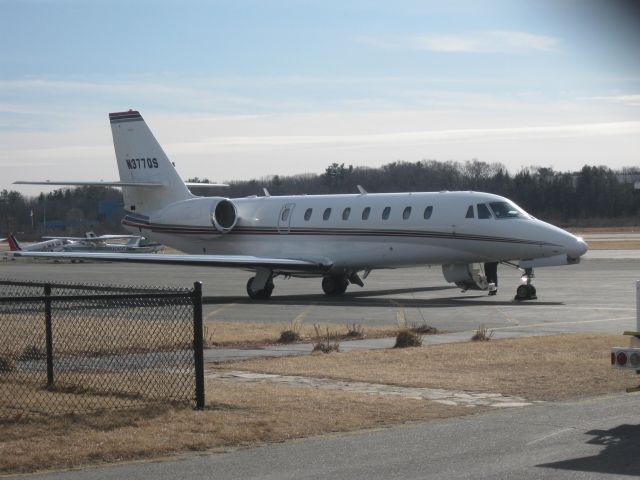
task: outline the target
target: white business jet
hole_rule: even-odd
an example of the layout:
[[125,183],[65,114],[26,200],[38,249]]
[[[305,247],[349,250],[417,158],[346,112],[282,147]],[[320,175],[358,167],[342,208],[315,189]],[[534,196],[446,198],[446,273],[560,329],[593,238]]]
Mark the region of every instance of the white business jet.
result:
[[67,185],[100,185],[122,188],[127,214],[121,222],[130,231],[186,253],[161,255],[114,253],[55,253],[13,252],[17,256],[104,260],[108,261],[237,267],[255,272],[246,285],[248,294],[253,299],[269,299],[274,288],[273,279],[278,276],[321,277],[323,290],[328,295],[342,295],[350,283],[361,285],[371,270],[421,265],[441,265],[445,279],[463,288],[485,290],[489,287],[480,264],[501,262],[524,270],[523,283],[518,287],[516,299],[535,299],[536,293],[531,281],[534,267],[575,264],[588,249],[583,240],[561,229],[534,218],[505,197],[481,192],[447,192],[370,194],[359,186],[359,194],[275,196],[236,198],[194,196],[179,176],[138,111],[131,111],[109,114],[120,180],[112,182],[14,182],[24,184]]

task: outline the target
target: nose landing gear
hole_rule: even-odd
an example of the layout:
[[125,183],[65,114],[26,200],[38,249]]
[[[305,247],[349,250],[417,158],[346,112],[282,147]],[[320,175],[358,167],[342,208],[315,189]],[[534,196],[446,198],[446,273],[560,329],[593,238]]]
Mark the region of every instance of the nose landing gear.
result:
[[521,279],[523,283],[517,288],[516,293],[514,299],[520,301],[537,299],[536,290],[535,286],[531,283],[531,279],[534,278],[533,268],[525,268],[524,273]]

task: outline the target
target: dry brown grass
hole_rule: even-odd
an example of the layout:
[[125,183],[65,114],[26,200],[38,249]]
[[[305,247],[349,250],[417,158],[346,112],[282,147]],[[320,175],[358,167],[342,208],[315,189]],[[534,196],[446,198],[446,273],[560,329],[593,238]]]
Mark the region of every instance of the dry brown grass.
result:
[[576,235],[581,235],[599,233],[605,234],[612,233],[633,233],[640,232],[640,226],[621,226],[617,227],[583,227],[579,228],[575,227],[568,228],[567,230]]
[[101,463],[162,456],[179,452],[198,451],[237,446],[250,446],[331,432],[339,432],[390,425],[412,420],[426,420],[470,413],[470,408],[450,407],[430,402],[401,398],[393,398],[279,385],[241,384],[223,380],[206,380],[207,409],[201,413],[189,409],[151,408],[141,410],[112,412],[90,415],[27,419],[0,423],[0,473],[14,473],[56,468],[68,468]]
[[635,250],[640,249],[640,240],[635,240],[630,239],[628,240],[588,240],[589,249],[594,250]]
[[[246,346],[276,344],[283,330],[290,327],[284,324],[264,323],[249,323],[205,321],[205,341],[208,346]],[[367,327],[363,330],[367,338],[379,338],[397,335],[397,327],[390,326],[386,327]],[[352,339],[355,337],[348,335],[349,327],[345,325],[329,323],[321,323],[317,325],[323,330],[327,329],[338,334],[341,340]],[[315,340],[316,334],[313,325],[302,324],[300,328],[301,341],[308,342]]]
[[[148,321],[144,319],[115,318],[115,315],[125,316],[117,310],[112,318],[107,311],[90,310],[83,314],[83,318],[54,318],[53,326],[57,355],[80,354],[87,352],[98,352],[106,350],[110,352],[142,352],[152,350],[161,350],[190,348],[193,332],[189,322],[181,319],[177,320]],[[0,318],[3,325],[0,340],[0,354],[14,356],[22,354],[25,348],[34,347],[41,352],[45,351],[44,319],[42,314],[37,315],[27,314],[3,314]]]
[[634,372],[614,370],[610,367],[610,346],[628,345],[628,337],[601,335],[562,335],[550,337],[535,337],[460,344],[435,345],[421,348],[350,352],[318,357],[279,358],[228,363],[216,368],[336,379],[418,387],[425,387],[500,393],[522,396],[529,400],[557,400],[624,391],[625,387],[634,386],[638,380]]
[[174,395],[184,395],[184,391],[195,388],[195,381],[189,372],[170,373],[151,369],[136,370],[110,373],[100,371],[79,373],[57,373],[55,377],[55,387],[50,389],[45,388],[45,380],[42,373],[11,372],[10,376],[0,374],[0,406],[4,417],[7,412],[29,411],[31,415],[35,414],[66,413],[75,410],[89,411],[110,408],[130,408],[157,400],[164,400],[170,392]]

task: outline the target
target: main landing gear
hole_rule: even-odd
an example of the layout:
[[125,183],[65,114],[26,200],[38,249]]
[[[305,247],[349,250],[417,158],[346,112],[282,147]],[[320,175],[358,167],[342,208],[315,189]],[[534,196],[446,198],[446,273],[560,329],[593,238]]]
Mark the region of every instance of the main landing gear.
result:
[[344,275],[328,275],[322,278],[322,288],[325,294],[329,296],[338,296],[344,294],[349,284],[348,278]]
[[[322,280],[322,289],[327,296],[339,296],[344,294],[349,284],[356,284],[362,287],[365,285],[357,272],[352,272],[348,274],[330,275],[324,276]],[[364,278],[368,277],[368,269],[365,273]]]
[[[246,288],[248,296],[252,299],[257,300],[265,300],[271,297],[274,288],[273,277],[284,274],[277,272],[275,276],[272,271],[267,269],[258,269],[255,277],[252,277],[248,280]],[[322,288],[325,294],[329,296],[339,296],[344,294],[349,284],[356,284],[362,287],[364,284],[362,280],[356,272],[350,272],[352,273],[328,275],[324,276],[322,280]],[[364,279],[368,275],[369,271],[365,271]]]
[[537,299],[536,290],[535,286],[531,283],[531,279],[534,278],[533,268],[525,268],[524,273],[521,279],[523,283],[517,288],[516,293],[514,299],[519,301],[526,300],[530,300]]
[[258,269],[255,277],[252,277],[248,280],[246,289],[250,298],[256,300],[264,300],[270,298],[274,288],[273,277],[273,273],[271,270],[263,269]]

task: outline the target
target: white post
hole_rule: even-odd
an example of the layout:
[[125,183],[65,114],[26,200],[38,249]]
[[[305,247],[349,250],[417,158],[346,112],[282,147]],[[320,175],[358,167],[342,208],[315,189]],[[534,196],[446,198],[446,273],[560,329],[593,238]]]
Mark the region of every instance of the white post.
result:
[[636,282],[636,332],[640,332],[640,280],[639,280],[637,281]]
[[[640,332],[640,281],[636,281],[636,332]],[[630,347],[635,348],[640,348],[640,338],[635,336],[631,336],[630,339]]]

